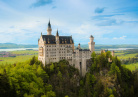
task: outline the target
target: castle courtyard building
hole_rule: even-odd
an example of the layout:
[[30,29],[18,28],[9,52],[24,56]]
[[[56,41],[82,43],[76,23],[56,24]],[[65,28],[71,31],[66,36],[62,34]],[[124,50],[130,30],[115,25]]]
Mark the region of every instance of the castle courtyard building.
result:
[[69,61],[69,64],[73,66],[79,70],[80,74],[80,75],[84,76],[86,74],[87,70],[86,61],[91,58],[91,54],[94,50],[95,42],[94,43],[94,38],[91,34],[90,38],[90,42],[88,43],[89,47],[89,49],[81,49],[81,47],[79,43],[78,46],[75,50],[74,42],[72,36],[60,36],[58,30],[57,31],[55,36],[53,35],[52,34],[52,30],[51,25],[49,20],[47,31],[47,35],[42,35],[42,32],[40,38],[39,40],[38,38],[38,48],[39,46],[38,60],[43,61],[41,62],[45,65],[53,62],[59,62],[61,60],[65,59]]

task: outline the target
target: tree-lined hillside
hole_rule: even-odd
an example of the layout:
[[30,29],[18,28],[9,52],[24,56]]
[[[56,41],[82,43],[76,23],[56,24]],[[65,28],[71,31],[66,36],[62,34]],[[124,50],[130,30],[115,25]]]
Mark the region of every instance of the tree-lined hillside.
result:
[[[121,62],[116,58],[118,57],[112,57],[109,51],[105,53],[101,53],[100,55],[96,55],[95,52],[92,55],[91,64],[89,64],[89,66],[88,73],[83,77],[79,75],[79,71],[75,68],[69,65],[69,62],[65,60],[62,60],[59,62],[48,64],[43,67],[42,62],[38,61],[36,57],[34,57],[26,62],[19,63],[8,65],[9,64],[1,65],[0,66],[0,96],[3,97],[137,97],[138,95],[138,70],[132,73],[132,72],[124,67],[121,66]],[[110,57],[110,61],[109,63],[109,59]]]

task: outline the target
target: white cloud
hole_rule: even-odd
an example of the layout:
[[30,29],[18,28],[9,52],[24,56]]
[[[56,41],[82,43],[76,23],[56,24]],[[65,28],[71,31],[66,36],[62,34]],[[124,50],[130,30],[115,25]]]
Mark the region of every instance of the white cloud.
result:
[[120,37],[120,39],[125,39],[126,37],[127,36],[124,36]]
[[113,39],[119,39],[115,37],[114,37]]
[[114,39],[124,39],[128,36],[123,36],[118,38],[116,37],[112,38]]
[[[29,0],[24,1],[14,0],[14,2],[9,1],[5,3],[1,1],[0,2],[0,22],[0,36],[4,38],[0,38],[1,43],[2,42],[13,42],[17,43],[19,41],[22,43],[26,43],[30,42],[35,43],[37,44],[37,40],[39,37],[41,32],[43,32],[43,34],[46,34],[47,24],[50,18],[52,26],[52,34],[56,35],[55,34],[58,27],[59,33],[59,35],[72,35],[73,38],[76,43],[88,43],[89,41],[89,36],[92,35],[95,37],[96,44],[108,43],[112,37],[112,40],[116,43],[121,43],[116,41],[118,40],[116,39],[126,41],[131,36],[132,38],[137,35],[137,27],[138,25],[135,23],[131,22],[125,24],[125,22],[121,23],[119,22],[122,21],[138,21],[137,19],[132,16],[126,15],[128,14],[121,15],[117,15],[115,14],[120,14],[118,11],[114,12],[116,8],[123,7],[121,6],[116,6],[115,7],[114,2],[118,2],[120,1],[106,2],[104,0],[99,3],[99,1],[91,0],[85,0],[87,1],[79,0],[65,0],[67,1],[61,0],[55,0],[52,4],[52,5],[34,8],[30,8],[28,7],[36,1],[36,0]],[[93,19],[91,18],[96,15],[94,11],[96,7],[106,8],[106,9],[103,14],[102,12],[100,16],[106,16],[106,19],[110,20],[110,19],[114,21],[106,23],[107,25],[111,24],[111,26],[98,26],[95,24],[99,23],[103,23],[103,20],[99,20]],[[57,6],[54,10],[50,8],[53,6]],[[123,37],[113,37],[117,35],[117,34],[121,36]],[[4,39],[6,35],[7,39]],[[127,38],[126,40],[126,36],[130,36]],[[18,38],[16,38],[20,36],[22,37]],[[112,25],[112,24],[116,24],[117,25]],[[110,17],[107,16],[109,15]],[[129,33],[124,33],[127,32]]]

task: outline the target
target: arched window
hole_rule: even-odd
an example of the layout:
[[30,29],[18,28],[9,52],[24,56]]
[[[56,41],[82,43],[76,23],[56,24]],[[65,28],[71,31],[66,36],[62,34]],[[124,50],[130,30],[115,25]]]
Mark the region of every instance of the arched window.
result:
[[43,47],[39,47],[39,55],[42,56],[43,56]]

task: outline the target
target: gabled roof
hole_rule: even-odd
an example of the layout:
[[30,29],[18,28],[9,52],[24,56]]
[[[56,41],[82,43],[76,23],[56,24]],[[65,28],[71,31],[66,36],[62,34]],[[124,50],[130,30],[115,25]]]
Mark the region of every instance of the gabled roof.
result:
[[55,37],[54,35],[42,35],[43,40],[47,41],[46,42],[46,44],[56,44]]
[[[74,43],[71,36],[59,36],[59,40],[60,44],[71,44]],[[72,43],[71,42],[72,40]],[[66,42],[67,43],[65,43],[65,42]]]
[[[59,44],[70,44],[74,43],[74,42],[71,36],[59,36]],[[43,40],[47,41],[46,42],[46,44],[56,44],[56,37],[53,35],[42,35]]]

